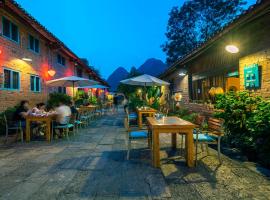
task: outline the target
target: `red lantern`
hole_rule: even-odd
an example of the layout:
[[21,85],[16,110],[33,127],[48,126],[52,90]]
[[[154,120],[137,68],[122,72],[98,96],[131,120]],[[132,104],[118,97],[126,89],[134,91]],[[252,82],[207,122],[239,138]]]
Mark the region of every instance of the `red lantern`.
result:
[[56,71],[52,69],[48,70],[48,72],[49,76],[53,77],[56,73]]

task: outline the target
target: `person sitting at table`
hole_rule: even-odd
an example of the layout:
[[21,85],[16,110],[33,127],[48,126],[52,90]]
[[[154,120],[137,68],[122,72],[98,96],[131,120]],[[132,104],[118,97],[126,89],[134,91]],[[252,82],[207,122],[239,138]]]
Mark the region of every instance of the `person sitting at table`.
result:
[[37,106],[32,109],[32,113],[39,114],[41,114],[45,112],[46,105],[44,104],[46,103],[39,103],[35,105]]
[[[40,123],[36,123],[36,127],[33,130],[33,134],[37,136],[43,136],[45,131],[46,124],[42,122],[38,122]],[[45,110],[46,106],[45,103],[39,103],[35,105],[37,106],[32,109],[32,114],[39,115],[40,115],[46,112]]]
[[15,113],[14,111],[13,119],[14,121],[19,122],[21,123],[21,127],[25,128],[26,124],[26,119],[25,119],[27,115],[29,115],[31,111],[29,108],[29,101],[25,100],[24,100],[22,101],[21,101],[18,107],[17,106]]
[[63,125],[69,123],[66,121],[67,117],[70,117],[71,115],[71,110],[69,106],[62,102],[59,102],[59,106],[55,109],[57,117],[56,120],[57,123]]
[[76,120],[78,116],[78,110],[76,109],[74,101],[70,101],[69,104],[69,108],[70,106],[72,117],[73,115]]
[[[56,121],[54,123],[55,126],[60,125],[65,125],[69,123],[70,122],[66,120],[69,119],[70,119],[71,115],[71,111],[70,107],[63,102],[59,102],[59,106],[55,108],[56,117]],[[56,129],[55,132],[56,133],[55,137],[56,139],[60,137],[61,139],[63,132],[63,130],[61,129]]]

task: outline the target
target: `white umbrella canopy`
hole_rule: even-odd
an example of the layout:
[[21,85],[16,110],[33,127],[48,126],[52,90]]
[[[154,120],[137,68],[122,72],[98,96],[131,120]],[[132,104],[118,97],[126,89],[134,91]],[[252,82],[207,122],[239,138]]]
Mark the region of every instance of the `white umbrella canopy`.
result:
[[145,74],[143,75],[142,75],[135,77],[127,79],[120,81],[122,84],[134,85],[149,86],[158,86],[169,85],[169,83],[167,82],[150,75]]
[[97,84],[95,85],[80,87],[78,88],[89,89],[94,89],[92,88],[101,89],[106,89],[109,87],[102,85]]
[[83,87],[93,85],[95,85],[99,83],[96,81],[83,78],[75,76],[67,76],[69,77],[65,77],[52,80],[46,82],[46,83],[48,86],[57,87]]
[[83,78],[75,76],[69,76],[65,77],[52,80],[46,82],[47,85],[53,87],[73,87],[73,98],[74,96],[74,87],[83,87],[87,86],[94,85],[98,84],[98,82],[93,80]]

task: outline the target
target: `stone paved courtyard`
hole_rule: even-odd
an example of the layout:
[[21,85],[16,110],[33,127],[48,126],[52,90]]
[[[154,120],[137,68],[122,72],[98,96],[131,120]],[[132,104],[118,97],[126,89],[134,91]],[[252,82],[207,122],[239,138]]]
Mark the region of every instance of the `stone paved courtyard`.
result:
[[170,152],[170,137],[165,135],[161,137],[163,146],[161,151],[162,163],[162,169],[151,168],[150,153],[145,142],[138,142],[133,145],[134,149],[131,153],[131,161],[126,161],[126,136],[123,127],[123,114],[105,116],[92,123],[91,127],[81,130],[79,134],[70,137],[70,140],[57,140],[49,144],[43,141],[34,141],[28,144],[15,144],[9,147],[1,147],[0,152],[0,199],[8,199],[12,200],[25,199],[100,199],[196,199],[270,199],[270,180],[264,176],[247,167],[242,163],[235,161],[223,156],[224,163],[220,166],[213,150],[210,151],[213,156],[200,156],[199,166],[192,169],[187,168],[184,161],[179,152]]

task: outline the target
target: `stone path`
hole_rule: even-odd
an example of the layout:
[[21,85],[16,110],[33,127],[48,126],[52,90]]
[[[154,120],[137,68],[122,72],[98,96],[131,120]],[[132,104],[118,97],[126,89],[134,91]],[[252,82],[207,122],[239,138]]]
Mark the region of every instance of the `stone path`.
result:
[[[36,200],[43,199],[137,199],[270,199],[270,181],[265,177],[247,168],[241,163],[224,157],[224,162],[220,167],[216,156],[203,157],[196,168],[190,169],[186,167],[183,158],[178,156],[180,152],[170,152],[170,138],[165,135],[161,137],[162,145],[161,157],[163,158],[161,170],[152,168],[150,162],[150,152],[147,148],[146,142],[134,142],[130,161],[126,161],[126,136],[123,127],[123,115],[105,117],[92,123],[90,128],[81,130],[79,134],[70,137],[70,140],[58,140],[49,144],[42,141],[25,144],[16,144],[11,147],[0,147],[0,199],[18,200],[23,199],[32,199]],[[215,154],[215,150],[211,150],[211,154]]]

